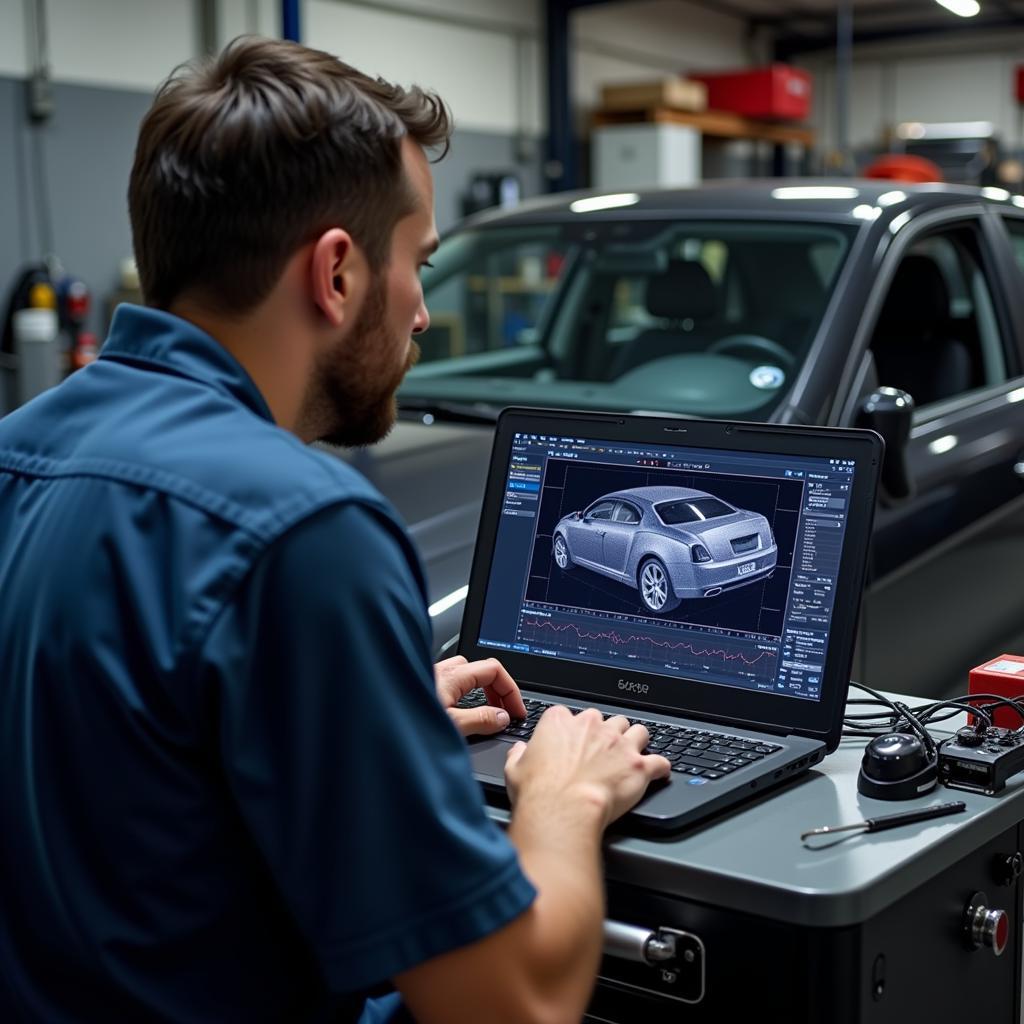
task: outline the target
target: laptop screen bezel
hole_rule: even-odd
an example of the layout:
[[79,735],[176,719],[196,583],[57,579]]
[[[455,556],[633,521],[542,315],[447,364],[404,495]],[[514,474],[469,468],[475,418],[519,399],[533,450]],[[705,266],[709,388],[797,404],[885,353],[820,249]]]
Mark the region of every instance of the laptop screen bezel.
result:
[[[878,479],[884,450],[882,439],[871,431],[639,416],[623,416],[511,408],[500,415],[495,436],[459,644],[459,653],[472,660],[497,656],[520,685],[555,697],[619,704],[635,709],[821,739],[831,751],[839,744],[873,520]],[[855,464],[820,699],[816,700],[642,672],[504,650],[479,645],[480,628],[515,433],[566,434],[588,439],[772,454],[853,460]],[[624,681],[650,686],[647,695],[619,686]]]

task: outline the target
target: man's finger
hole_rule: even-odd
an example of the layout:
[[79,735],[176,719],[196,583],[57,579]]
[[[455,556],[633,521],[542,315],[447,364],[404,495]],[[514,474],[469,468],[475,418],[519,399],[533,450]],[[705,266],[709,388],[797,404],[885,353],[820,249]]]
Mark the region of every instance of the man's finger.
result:
[[650,780],[669,777],[671,770],[671,763],[664,757],[660,755],[652,754],[643,756],[642,761],[645,773]]
[[467,659],[461,655],[457,655],[439,662],[435,664],[435,672],[446,673],[459,666],[467,663]]
[[522,741],[517,741],[510,749],[507,755],[505,765],[506,775],[510,769],[514,769],[520,760],[527,747],[526,743]]
[[468,662],[462,665],[456,665],[444,672],[444,682],[446,686],[457,688],[460,697],[479,687],[485,691],[489,704],[505,709],[513,718],[525,718],[527,713],[518,686],[501,663],[496,658],[488,658],[480,661]]
[[624,733],[624,738],[636,746],[636,749],[643,751],[647,746],[650,741],[650,735],[648,730],[643,724],[637,724],[629,727]]
[[497,733],[508,726],[510,719],[509,713],[502,708],[498,708],[488,705],[466,709],[453,708],[448,710],[449,715],[459,731],[463,736],[486,735]]
[[616,715],[608,719],[606,723],[607,726],[614,729],[622,734],[626,734],[630,728],[629,720],[625,717],[620,715]]

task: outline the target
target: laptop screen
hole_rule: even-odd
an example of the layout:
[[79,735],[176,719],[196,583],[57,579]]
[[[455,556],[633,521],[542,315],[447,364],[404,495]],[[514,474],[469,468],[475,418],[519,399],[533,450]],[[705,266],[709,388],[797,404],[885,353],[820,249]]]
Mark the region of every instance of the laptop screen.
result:
[[477,638],[480,647],[691,681],[818,701],[828,649],[855,466],[852,460],[536,434],[514,433]]

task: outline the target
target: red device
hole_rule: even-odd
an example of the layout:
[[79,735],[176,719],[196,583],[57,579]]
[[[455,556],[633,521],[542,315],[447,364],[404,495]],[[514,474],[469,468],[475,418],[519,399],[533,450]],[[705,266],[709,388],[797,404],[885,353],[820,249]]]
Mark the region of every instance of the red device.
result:
[[[969,674],[969,691],[970,695],[988,693],[1015,699],[1024,698],[1024,657],[1010,654],[1003,654],[971,670]],[[992,716],[994,725],[1014,730],[1024,724],[1024,719],[1010,707],[996,705],[987,711]]]
[[1024,104],[1024,65],[1018,65],[1016,69],[1016,98],[1019,104]]
[[807,71],[784,64],[774,64],[766,67],[720,73],[689,73],[687,77],[705,84],[707,88],[708,109],[729,111],[754,119],[804,120],[809,116],[812,91],[812,77]]

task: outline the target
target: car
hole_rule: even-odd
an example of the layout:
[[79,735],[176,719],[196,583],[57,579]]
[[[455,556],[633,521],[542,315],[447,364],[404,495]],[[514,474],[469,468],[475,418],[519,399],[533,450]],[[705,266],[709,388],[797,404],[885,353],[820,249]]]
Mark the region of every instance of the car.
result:
[[666,486],[644,486],[604,494],[585,510],[573,512],[560,520],[553,533],[552,556],[560,571],[584,567],[638,590],[644,611],[662,615],[676,609],[683,600],[712,597],[772,576],[777,562],[777,547],[767,518],[758,513],[738,508],[703,490]]
[[941,696],[966,691],[967,671],[995,654],[1024,651],[1024,351],[1024,198],[996,189],[854,180],[781,179],[633,192],[558,194],[469,219],[447,234],[422,279],[432,324],[421,337],[422,357],[399,391],[400,423],[379,446],[348,454],[404,513],[426,564],[437,651],[449,650],[459,627],[495,418],[502,406],[522,405],[874,428],[884,436],[887,448],[854,669],[855,679],[900,692]]

